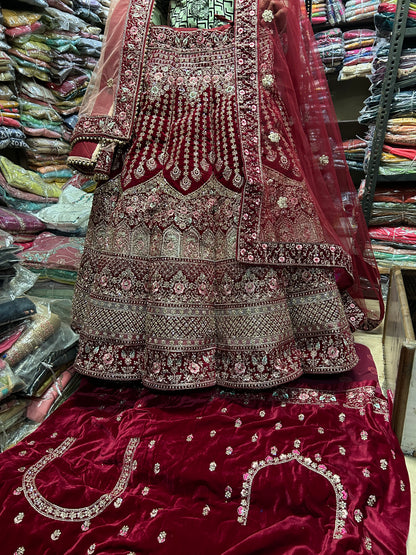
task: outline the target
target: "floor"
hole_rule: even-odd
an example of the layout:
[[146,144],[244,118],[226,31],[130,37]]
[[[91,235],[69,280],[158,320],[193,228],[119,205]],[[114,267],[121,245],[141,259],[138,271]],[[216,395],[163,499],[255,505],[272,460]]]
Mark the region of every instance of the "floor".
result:
[[[383,353],[382,338],[382,326],[370,333],[363,333],[357,332],[355,335],[356,342],[364,344],[370,349],[378,371],[381,387],[385,389],[388,382],[386,375],[389,369],[385,369]],[[407,555],[416,555],[416,457],[406,456],[406,465],[408,470],[411,486],[411,507],[412,505],[410,524],[409,535],[407,545]]]

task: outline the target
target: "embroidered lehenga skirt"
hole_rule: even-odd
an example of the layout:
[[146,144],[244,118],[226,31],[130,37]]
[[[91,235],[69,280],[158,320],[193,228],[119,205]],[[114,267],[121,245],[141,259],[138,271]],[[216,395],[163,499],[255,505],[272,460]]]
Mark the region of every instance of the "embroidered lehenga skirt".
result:
[[[355,348],[332,268],[262,266],[245,264],[235,261],[241,202],[245,183],[238,134],[234,80],[233,28],[228,25],[214,30],[184,30],[152,26],[148,42],[143,87],[134,140],[124,158],[123,170],[118,177],[100,185],[96,193],[74,300],[74,326],[80,334],[80,347],[76,363],[77,370],[89,376],[115,380],[141,380],[144,385],[163,390],[198,388],[216,385],[250,388],[271,387],[294,379],[304,373],[335,373],[351,369],[357,362]],[[311,241],[320,239],[320,225],[311,200],[298,184],[289,178],[273,209],[279,211],[281,226],[289,242],[296,235]],[[281,136],[276,151],[283,168],[295,156],[290,138]],[[272,109],[267,117],[272,120],[275,115]],[[274,179],[271,168],[267,178]]]

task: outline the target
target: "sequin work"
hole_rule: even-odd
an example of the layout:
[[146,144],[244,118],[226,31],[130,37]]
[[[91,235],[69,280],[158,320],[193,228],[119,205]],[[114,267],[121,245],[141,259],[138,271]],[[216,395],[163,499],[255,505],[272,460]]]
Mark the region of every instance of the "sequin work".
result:
[[[218,384],[229,387],[265,388],[293,380],[304,372],[329,373],[347,371],[358,362],[342,302],[331,268],[283,266],[291,248],[295,258],[302,251],[306,261],[313,255],[309,246],[297,242],[300,235],[309,241],[322,242],[322,230],[303,182],[299,163],[292,144],[289,125],[282,120],[282,112],[263,102],[267,127],[266,156],[271,166],[267,170],[265,208],[273,206],[274,218],[263,218],[262,225],[276,243],[285,242],[282,266],[251,265],[236,261],[237,243],[245,179],[242,164],[235,82],[235,51],[232,25],[214,29],[178,30],[157,26],[150,30],[142,96],[134,141],[125,156],[122,175],[100,186],[96,192],[73,304],[74,326],[80,334],[80,350],[75,365],[78,371],[91,376],[117,380],[140,380],[149,387],[166,390],[200,388]],[[265,78],[272,72],[271,53],[264,47]],[[266,78],[264,92],[271,86]]]

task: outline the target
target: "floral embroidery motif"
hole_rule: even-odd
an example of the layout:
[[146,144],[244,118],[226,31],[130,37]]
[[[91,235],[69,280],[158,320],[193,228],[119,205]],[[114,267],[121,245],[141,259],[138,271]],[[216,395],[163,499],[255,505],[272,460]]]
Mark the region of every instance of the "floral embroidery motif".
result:
[[212,472],[216,470],[217,465],[215,461],[211,462],[209,466],[209,470]]
[[262,79],[262,84],[266,89],[270,89],[273,86],[274,82],[274,76],[271,74],[265,74]]
[[167,535],[165,531],[161,531],[158,536],[158,538],[157,538],[159,543],[164,543],[166,539]]
[[25,549],[24,547],[20,547],[15,551],[14,555],[23,555],[25,553]]
[[243,525],[247,524],[248,515],[250,507],[251,493],[253,481],[258,472],[269,466],[283,464],[287,462],[295,460],[300,464],[326,478],[331,484],[334,490],[336,499],[336,516],[333,536],[336,540],[342,538],[345,533],[345,522],[348,515],[346,500],[348,496],[338,475],[334,474],[324,465],[315,463],[309,458],[301,455],[295,450],[291,453],[282,454],[277,457],[268,456],[263,460],[253,462],[248,470],[243,476],[243,480],[240,505],[237,510],[238,516],[237,521]]
[[191,434],[189,434],[186,439],[187,442],[191,442],[193,439],[193,435]]
[[18,524],[22,522],[24,517],[24,513],[23,512],[19,512],[14,519],[14,523],[17,524]]
[[363,514],[361,510],[357,509],[355,510],[354,511],[354,518],[359,524],[363,519]]
[[375,506],[377,500],[375,495],[371,495],[368,497],[367,504],[368,506],[373,507]]
[[265,22],[269,23],[273,21],[274,15],[272,11],[273,10],[268,9],[263,11],[262,18]]
[[148,495],[149,491],[149,487],[144,487],[142,490],[142,495],[144,496]]
[[121,536],[125,536],[127,535],[129,530],[129,526],[128,525],[124,525],[119,532],[120,537]]
[[226,499],[230,499],[232,496],[232,490],[231,486],[226,486],[225,491],[225,497]]
[[280,141],[281,137],[281,135],[277,132],[271,132],[268,137],[270,141],[274,143],[278,143]]
[[119,508],[121,505],[123,501],[124,500],[120,497],[118,497],[114,502],[114,504],[115,508]]
[[402,481],[404,480],[400,480],[400,487],[401,491],[406,491],[406,486],[404,482]]
[[160,472],[160,463],[155,463],[154,468],[154,473],[157,474]]
[[368,439],[368,433],[365,431],[361,431],[360,435],[361,439],[366,440]]
[[326,155],[321,155],[319,159],[320,165],[323,166],[327,166],[329,163],[329,157]]
[[233,448],[230,446],[229,445],[226,449],[226,455],[231,455],[233,452]]
[[211,509],[210,508],[208,505],[205,505],[202,511],[203,516],[207,516],[209,513]]
[[39,513],[48,518],[62,521],[81,522],[92,519],[105,510],[126,489],[133,467],[133,457],[140,440],[137,438],[132,438],[129,442],[124,454],[122,469],[116,484],[110,493],[104,494],[95,502],[86,507],[74,508],[67,508],[61,507],[48,501],[45,497],[41,495],[36,486],[36,477],[41,470],[46,467],[48,463],[64,454],[77,439],[73,437],[69,437],[62,442],[52,453],[46,455],[35,464],[29,468],[24,475],[22,484],[25,497],[31,506]]
[[372,549],[372,542],[370,538],[369,537],[365,537],[364,540],[364,546],[367,551],[371,551]]
[[81,528],[81,530],[84,531],[88,531],[90,528],[90,524],[92,523],[88,520],[86,520],[82,523]]
[[382,470],[386,470],[388,467],[388,461],[385,459],[380,459],[380,466]]
[[61,535],[61,530],[57,529],[51,535],[51,539],[55,541],[58,540]]
[[88,548],[87,553],[89,555],[93,555],[95,551],[96,547],[96,544],[93,544]]
[[371,474],[368,468],[364,468],[362,472],[362,473],[364,477],[368,478],[372,475]]

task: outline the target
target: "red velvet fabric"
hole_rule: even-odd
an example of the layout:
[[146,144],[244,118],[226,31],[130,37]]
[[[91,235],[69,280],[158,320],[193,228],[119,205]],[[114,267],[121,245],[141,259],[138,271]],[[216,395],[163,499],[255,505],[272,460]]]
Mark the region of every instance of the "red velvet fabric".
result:
[[410,508],[410,488],[403,456],[388,422],[390,405],[378,389],[374,364],[367,348],[358,346],[361,361],[351,373],[332,379],[303,379],[289,388],[250,393],[216,389],[164,394],[127,386],[120,388],[85,380],[79,391],[24,441],[0,456],[0,525],[4,531],[1,553],[39,555],[122,554],[241,555],[268,554],[337,555],[346,554],[405,555]]

